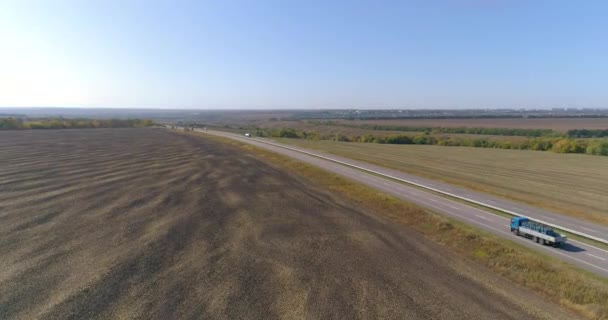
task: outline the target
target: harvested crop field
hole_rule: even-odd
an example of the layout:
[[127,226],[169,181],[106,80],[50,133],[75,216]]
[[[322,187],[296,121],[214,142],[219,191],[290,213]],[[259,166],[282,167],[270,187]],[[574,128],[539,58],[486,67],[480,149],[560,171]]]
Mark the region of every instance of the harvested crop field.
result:
[[227,145],[197,137],[158,129],[100,129],[96,130],[0,131],[0,319],[105,319],[128,318],[157,319],[271,319],[278,318],[489,319],[572,318],[557,307],[420,237],[413,231],[390,223],[378,216],[353,207],[325,191]]
[[608,129],[608,118],[505,118],[501,119],[406,119],[384,120],[334,120],[338,123],[351,124],[360,124],[395,125],[409,127],[464,127],[487,128],[510,128],[533,129],[550,129],[563,132],[572,129]]
[[280,141],[306,148],[318,150],[386,167],[510,199],[516,200],[555,211],[608,225],[608,161],[608,157],[577,154],[561,154],[550,152],[482,148],[415,145],[396,145],[365,143],[352,143],[328,141],[309,141],[301,139],[280,139]]

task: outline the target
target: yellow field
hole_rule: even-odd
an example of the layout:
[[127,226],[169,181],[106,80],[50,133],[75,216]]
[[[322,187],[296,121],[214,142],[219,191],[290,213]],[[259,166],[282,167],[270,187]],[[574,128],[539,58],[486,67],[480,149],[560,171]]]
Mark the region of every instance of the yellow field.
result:
[[579,154],[559,154],[547,152],[460,147],[452,147],[417,145],[396,145],[323,141],[318,142],[294,139],[279,139],[283,142],[335,154],[442,181],[472,189],[520,201],[559,212],[601,223],[608,224],[608,157],[591,156]]

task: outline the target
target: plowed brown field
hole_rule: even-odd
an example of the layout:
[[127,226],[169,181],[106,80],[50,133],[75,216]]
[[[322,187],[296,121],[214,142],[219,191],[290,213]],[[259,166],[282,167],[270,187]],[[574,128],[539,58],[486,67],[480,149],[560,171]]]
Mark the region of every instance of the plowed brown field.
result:
[[221,143],[158,129],[101,129],[97,130],[0,131],[0,319],[108,319],[131,318],[154,319],[260,319],[293,318],[336,319],[377,318],[390,319],[491,319],[572,318],[560,309],[429,242],[410,230],[390,223],[378,216],[353,207],[324,190]]

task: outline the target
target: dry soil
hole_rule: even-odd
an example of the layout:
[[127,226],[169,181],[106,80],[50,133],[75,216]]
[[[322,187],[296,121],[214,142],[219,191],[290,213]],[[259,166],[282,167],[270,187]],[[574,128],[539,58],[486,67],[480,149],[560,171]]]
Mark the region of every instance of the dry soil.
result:
[[92,129],[86,130],[12,131],[0,132],[0,319],[274,319],[278,318],[341,319],[374,318],[391,319],[531,319],[542,317],[556,319],[573,317],[555,306],[422,238],[412,230],[389,223],[379,215],[362,211],[323,190],[222,143],[159,129]]

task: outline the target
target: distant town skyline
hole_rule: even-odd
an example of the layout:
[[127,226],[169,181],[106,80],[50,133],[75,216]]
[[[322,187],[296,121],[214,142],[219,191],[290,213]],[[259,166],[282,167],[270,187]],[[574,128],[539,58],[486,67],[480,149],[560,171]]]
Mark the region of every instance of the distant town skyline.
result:
[[254,1],[148,1],[144,2],[102,1],[9,1],[0,4],[0,37],[3,41],[0,57],[0,107],[43,107],[191,109],[495,109],[608,108],[608,44],[606,40],[608,3],[603,1],[488,1],[466,0],[436,1]]

